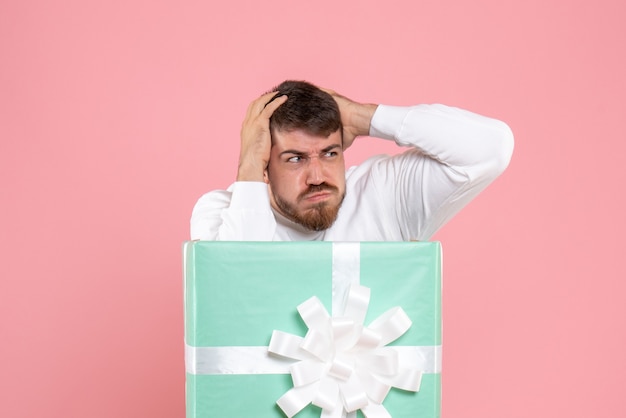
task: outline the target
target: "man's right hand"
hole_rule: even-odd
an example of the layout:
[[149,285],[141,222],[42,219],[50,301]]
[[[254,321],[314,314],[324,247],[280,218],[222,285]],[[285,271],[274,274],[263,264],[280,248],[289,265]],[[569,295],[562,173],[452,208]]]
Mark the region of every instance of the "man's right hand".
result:
[[268,104],[268,103],[278,92],[271,92],[263,95],[251,103],[248,108],[247,113],[242,125],[241,134],[241,145],[237,181],[264,181],[264,173],[269,162],[271,146],[271,136],[269,122],[271,116],[275,110],[287,100],[287,96],[280,96]]

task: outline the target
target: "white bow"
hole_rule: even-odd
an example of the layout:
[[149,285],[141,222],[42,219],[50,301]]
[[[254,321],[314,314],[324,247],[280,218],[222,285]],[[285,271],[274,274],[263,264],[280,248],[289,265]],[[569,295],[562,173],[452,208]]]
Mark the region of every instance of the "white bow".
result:
[[370,298],[370,288],[358,285],[351,285],[342,316],[331,317],[318,298],[314,296],[296,307],[309,330],[304,338],[280,331],[274,331],[268,349],[269,353],[298,360],[289,368],[294,386],[276,402],[286,415],[291,418],[310,403],[322,408],[321,418],[339,418],[360,409],[367,418],[383,418],[391,417],[382,403],[391,387],[415,392],[419,390],[422,373],[412,362],[399,355],[395,348],[385,346],[404,334],[413,324],[401,307],[395,307],[382,314],[367,327],[363,325]]

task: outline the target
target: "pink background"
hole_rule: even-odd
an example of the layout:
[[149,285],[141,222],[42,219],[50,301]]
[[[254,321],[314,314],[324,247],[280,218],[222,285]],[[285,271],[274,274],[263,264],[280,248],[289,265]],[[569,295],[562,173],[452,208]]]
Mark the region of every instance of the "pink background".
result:
[[[1,1],[0,7],[0,417],[183,417],[184,387],[181,243],[188,238],[188,221],[194,201],[207,190],[229,186],[235,175],[241,122],[249,100],[286,78],[306,79],[364,101],[400,104],[443,102],[506,120],[516,134],[516,150],[509,170],[435,237],[443,242],[445,254],[443,417],[626,417],[626,271],[622,238],[626,232],[623,205],[626,102],[626,4],[621,0],[548,0],[506,1],[499,0],[254,2],[148,1]],[[351,165],[375,151],[396,152],[374,140],[364,140],[349,153]]]

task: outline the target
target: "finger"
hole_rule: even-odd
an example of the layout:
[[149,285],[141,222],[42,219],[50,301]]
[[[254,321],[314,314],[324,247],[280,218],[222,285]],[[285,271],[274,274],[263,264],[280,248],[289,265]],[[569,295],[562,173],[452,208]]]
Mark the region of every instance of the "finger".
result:
[[276,97],[268,103],[267,103],[262,111],[265,117],[269,118],[274,112],[280,106],[287,101],[288,97],[289,96],[283,95]]
[[271,99],[279,93],[275,92],[269,92],[262,95],[256,99],[251,102],[248,107],[246,115],[246,118],[255,117],[260,114]]
[[334,97],[335,96],[338,94],[333,90],[321,87],[320,86],[320,90],[324,91],[325,92]]

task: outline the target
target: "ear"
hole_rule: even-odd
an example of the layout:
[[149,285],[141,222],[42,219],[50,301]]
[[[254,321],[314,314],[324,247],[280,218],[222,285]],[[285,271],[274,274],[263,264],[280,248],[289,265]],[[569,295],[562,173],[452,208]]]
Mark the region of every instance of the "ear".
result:
[[267,184],[269,184],[269,181],[268,172],[266,168],[263,173],[263,181]]

